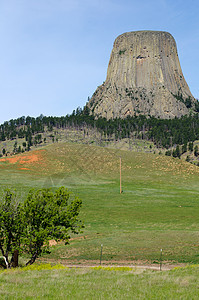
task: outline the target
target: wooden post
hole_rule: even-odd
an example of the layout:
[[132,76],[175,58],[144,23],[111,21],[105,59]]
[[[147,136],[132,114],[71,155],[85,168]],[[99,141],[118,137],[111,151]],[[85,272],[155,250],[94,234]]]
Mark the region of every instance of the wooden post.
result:
[[160,272],[162,269],[162,250],[161,248],[160,259]]
[[122,192],[122,183],[121,170],[121,163],[122,165],[121,156],[120,158],[120,195]]
[[102,258],[102,254],[103,244],[101,244],[101,248],[100,257],[100,264],[101,266]]

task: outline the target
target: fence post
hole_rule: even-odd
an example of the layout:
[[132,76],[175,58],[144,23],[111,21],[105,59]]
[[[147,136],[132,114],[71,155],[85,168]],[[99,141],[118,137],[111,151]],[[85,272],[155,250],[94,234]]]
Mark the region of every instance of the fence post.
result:
[[101,264],[102,258],[102,254],[103,244],[101,244],[101,248],[100,259],[100,266]]
[[160,272],[162,269],[162,250],[161,248],[160,259]]

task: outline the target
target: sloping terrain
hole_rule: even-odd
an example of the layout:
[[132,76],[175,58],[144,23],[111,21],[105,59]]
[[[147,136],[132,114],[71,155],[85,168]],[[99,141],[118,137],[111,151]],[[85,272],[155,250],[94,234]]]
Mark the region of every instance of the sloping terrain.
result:
[[[52,252],[40,260],[67,263],[99,263],[101,243],[103,246],[103,260],[109,263],[158,263],[160,256],[160,249],[163,249],[163,261],[173,263],[180,263],[199,262],[198,250],[199,230],[199,206],[198,202],[199,190],[198,182],[199,168],[184,161],[170,157],[146,153],[124,151],[86,145],[63,143],[57,143],[38,150],[14,156],[0,159],[0,173],[1,193],[5,187],[16,189],[22,200],[30,188],[52,187],[53,188],[64,185],[79,196],[83,201],[81,216],[85,223],[85,228],[83,234],[73,237],[69,246],[65,246],[62,242],[52,247]],[[123,194],[119,193],[119,157],[122,157],[122,182]]]

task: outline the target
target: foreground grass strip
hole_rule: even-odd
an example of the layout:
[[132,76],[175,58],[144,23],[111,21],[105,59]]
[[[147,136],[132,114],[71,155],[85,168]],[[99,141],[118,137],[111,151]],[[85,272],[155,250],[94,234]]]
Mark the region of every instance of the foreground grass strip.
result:
[[29,269],[12,271],[0,272],[0,299],[88,299],[175,299],[198,299],[198,295],[199,277],[198,279],[199,266],[191,266],[184,268],[177,268],[173,270],[164,272],[160,272],[148,270],[137,273],[120,268],[120,272],[115,272],[118,267],[109,268],[107,273],[107,269],[103,267],[99,268],[72,268],[56,269],[51,266],[48,265],[44,266],[35,266],[38,270]]
[[94,267],[91,267],[91,269],[95,270],[99,270],[114,271],[132,271],[134,270],[130,267],[122,266],[123,267],[119,266],[98,266]]

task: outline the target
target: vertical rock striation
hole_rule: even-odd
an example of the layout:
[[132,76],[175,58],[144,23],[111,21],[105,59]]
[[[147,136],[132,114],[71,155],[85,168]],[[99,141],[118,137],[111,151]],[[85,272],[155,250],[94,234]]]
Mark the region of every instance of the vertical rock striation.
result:
[[190,110],[194,111],[196,101],[192,95],[186,82],[183,75],[178,57],[176,44],[174,38],[168,32],[150,31],[126,32],[115,39],[108,67],[107,76],[106,81],[100,86],[96,90],[88,104],[92,113],[98,117],[101,116],[109,119],[119,117],[124,118],[129,115],[137,115],[141,114],[163,118],[169,118],[180,117],[190,112]]

